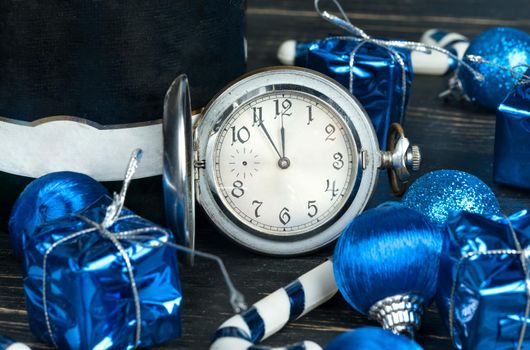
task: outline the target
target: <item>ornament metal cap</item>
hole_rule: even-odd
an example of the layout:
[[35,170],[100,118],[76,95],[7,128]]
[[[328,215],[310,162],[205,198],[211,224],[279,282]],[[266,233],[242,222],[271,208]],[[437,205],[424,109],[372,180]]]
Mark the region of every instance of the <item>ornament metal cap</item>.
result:
[[391,331],[397,334],[403,334],[407,335],[413,339],[417,331],[421,325],[421,317],[423,313],[423,298],[414,294],[401,294],[388,297],[381,300],[376,303],[370,308],[368,313],[370,318],[380,323],[383,328]]
[[446,100],[461,101],[465,100],[463,101],[472,102],[468,96],[465,92],[461,81],[458,77],[458,69],[450,78],[448,82],[448,89],[442,92],[437,96],[440,98]]

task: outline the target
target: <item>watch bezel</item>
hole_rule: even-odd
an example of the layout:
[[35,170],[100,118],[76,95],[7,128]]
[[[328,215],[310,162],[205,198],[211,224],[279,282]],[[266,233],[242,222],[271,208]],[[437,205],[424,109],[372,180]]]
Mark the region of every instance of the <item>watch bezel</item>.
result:
[[[335,240],[350,221],[364,209],[373,192],[378,176],[380,157],[376,134],[368,116],[357,100],[337,82],[319,73],[306,69],[295,67],[271,67],[249,73],[224,88],[206,107],[195,133],[195,141],[198,158],[204,161],[204,168],[198,169],[198,200],[216,226],[229,238],[254,251],[270,255],[290,256],[308,253],[319,249]],[[256,97],[279,89],[310,94],[317,97],[337,112],[341,120],[350,130],[356,149],[358,162],[353,185],[341,209],[316,230],[289,236],[274,235],[251,228],[231,213],[222,201],[220,191],[215,180],[215,147],[222,125],[240,105]]]

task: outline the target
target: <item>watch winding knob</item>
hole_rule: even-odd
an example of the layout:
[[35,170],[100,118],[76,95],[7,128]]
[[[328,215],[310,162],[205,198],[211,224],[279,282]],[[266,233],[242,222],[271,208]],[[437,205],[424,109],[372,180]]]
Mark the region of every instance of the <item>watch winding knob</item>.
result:
[[405,136],[403,129],[400,124],[395,123],[390,126],[387,140],[388,150],[381,153],[381,168],[388,169],[390,184],[395,195],[402,195],[406,188],[406,184],[410,179],[411,173],[418,171],[421,165],[421,154],[418,145],[411,145],[409,140]]
[[410,168],[412,172],[416,172],[420,170],[422,160],[419,146],[416,145],[412,145],[407,153],[407,164]]

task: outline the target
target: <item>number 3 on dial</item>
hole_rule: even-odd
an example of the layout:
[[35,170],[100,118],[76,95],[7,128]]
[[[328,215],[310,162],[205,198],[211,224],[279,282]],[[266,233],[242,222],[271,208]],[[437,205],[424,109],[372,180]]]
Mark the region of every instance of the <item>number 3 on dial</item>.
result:
[[354,170],[349,164],[355,164],[356,156],[353,139],[345,123],[330,106],[303,92],[274,91],[259,96],[237,106],[220,129],[221,133],[215,144],[215,174],[217,184],[221,190],[221,199],[231,214],[249,229],[277,236],[293,236],[309,232],[330,222],[344,205],[345,197],[353,187]]

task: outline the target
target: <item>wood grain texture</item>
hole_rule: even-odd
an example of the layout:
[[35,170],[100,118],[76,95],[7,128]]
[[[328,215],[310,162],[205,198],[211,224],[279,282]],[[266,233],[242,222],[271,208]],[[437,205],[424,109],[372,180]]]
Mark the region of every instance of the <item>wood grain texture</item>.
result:
[[[492,161],[495,115],[467,105],[444,103],[435,96],[446,87],[446,78],[417,76],[414,80],[407,117],[406,130],[410,138],[421,146],[425,162],[421,174],[435,169],[448,168],[464,170],[479,177],[492,187],[506,214],[530,206],[530,192],[498,186],[492,182]],[[388,0],[344,0],[345,7],[354,22],[371,34],[415,40],[428,28],[441,27],[473,36],[490,26],[509,25],[530,32],[526,0],[508,0],[501,2],[470,0],[425,1],[421,0],[393,1]],[[271,258],[253,254],[235,245],[216,231],[200,209],[197,221],[198,248],[222,256],[236,284],[251,304],[317,265],[333,252],[331,247],[310,256],[287,259]],[[277,47],[284,40],[291,38],[302,40],[320,38],[329,33],[338,31],[317,17],[309,0],[270,1],[266,0],[249,0],[248,15],[249,69],[278,64],[275,57]],[[225,287],[215,266],[202,260],[194,267],[181,270],[185,298],[183,312],[183,337],[165,345],[159,349],[207,349],[210,338],[220,323],[231,315]],[[264,344],[280,345],[306,339],[325,344],[343,331],[373,323],[350,308],[341,296],[336,296],[330,302],[288,326]],[[9,249],[7,233],[0,233],[0,332],[27,343],[35,349],[49,349],[32,335],[27,324],[22,285],[22,270]],[[161,183],[145,185],[140,181],[133,184],[127,203],[130,208],[156,222],[162,222]],[[417,341],[426,349],[450,349],[448,334],[434,308],[427,310]],[[369,207],[393,199],[383,173]]]

